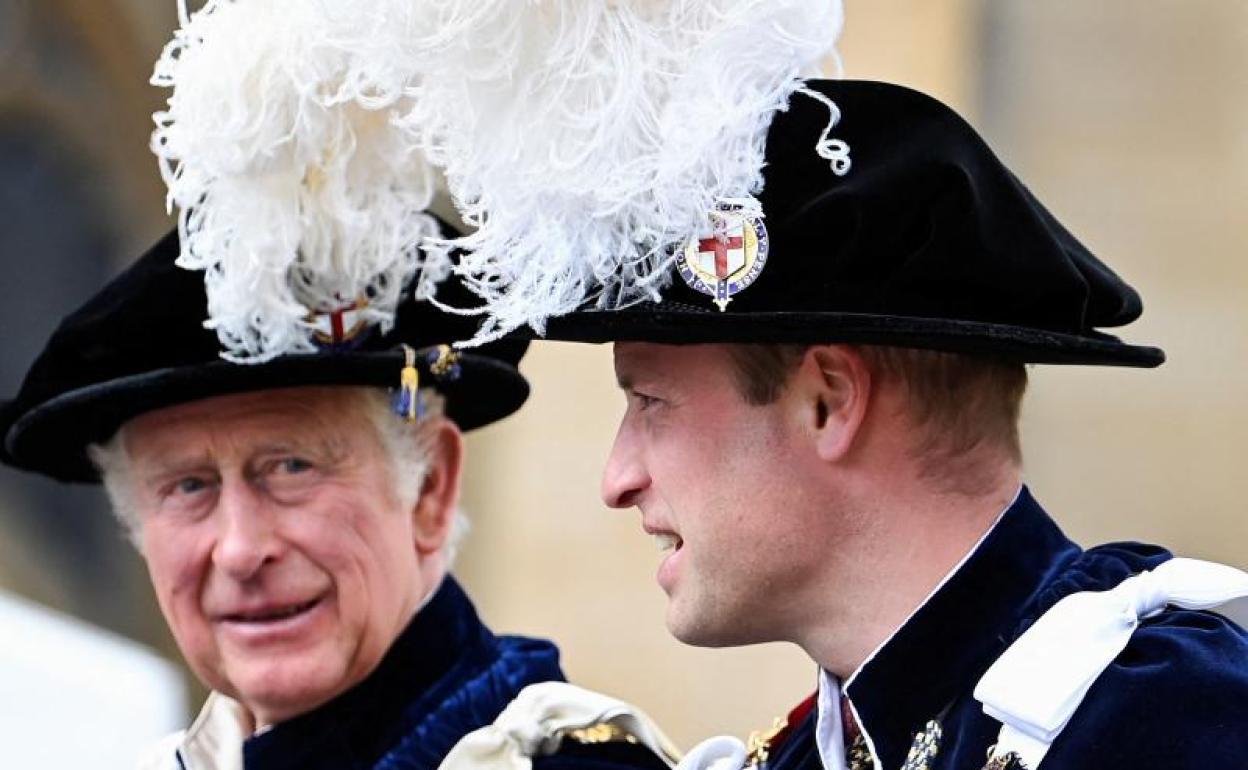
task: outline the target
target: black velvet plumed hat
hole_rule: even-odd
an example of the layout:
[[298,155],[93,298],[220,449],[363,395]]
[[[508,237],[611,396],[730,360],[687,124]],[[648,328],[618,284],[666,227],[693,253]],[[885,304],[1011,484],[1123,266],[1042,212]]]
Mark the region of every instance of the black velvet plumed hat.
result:
[[[939,101],[904,87],[879,82],[811,81],[806,86],[834,101],[841,114],[832,134],[847,145],[852,165],[840,175],[814,150],[829,119],[825,105],[799,90],[773,119],[767,137],[760,202],[765,230],[749,236],[766,259],[748,275],[744,261],[723,268],[741,270],[724,284],[736,289],[721,311],[703,280],[702,290],[679,275],[697,255],[698,240],[691,240],[687,258],[676,264],[662,300],[613,310],[587,309],[549,320],[545,338],[578,341],[789,343],[851,342],[954,351],[1022,362],[1154,367],[1165,361],[1161,349],[1127,344],[1101,330],[1130,324],[1143,311],[1139,295],[1068,232],[1003,164],[964,120]],[[709,260],[716,245],[703,240],[705,256]]]
[[[446,414],[465,430],[485,425],[513,413],[528,398],[529,386],[516,367],[528,344],[522,340],[505,341],[461,352],[453,370],[439,365],[439,346],[472,336],[477,319],[447,314],[426,302],[415,302],[410,291],[397,308],[393,329],[382,335],[379,328],[361,330],[354,338],[327,342],[317,352],[281,355],[263,363],[237,364],[222,359],[218,335],[204,327],[207,310],[203,273],[178,267],[179,244],[176,232],[169,234],[77,311],[64,319],[30,369],[16,398],[0,406],[1,461],[65,481],[96,482],[97,473],[86,453],[88,444],[107,440],[126,420],[148,411],[210,397],[268,389],[316,385],[362,385],[397,388],[407,358],[403,344],[413,349],[421,387],[433,387],[446,397]],[[471,298],[451,280],[442,285],[438,297],[465,305]]]

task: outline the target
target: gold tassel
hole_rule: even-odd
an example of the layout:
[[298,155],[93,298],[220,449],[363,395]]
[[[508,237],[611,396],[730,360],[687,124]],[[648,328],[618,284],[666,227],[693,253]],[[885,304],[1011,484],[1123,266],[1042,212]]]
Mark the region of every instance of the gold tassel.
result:
[[415,366],[415,351],[409,346],[404,344],[405,363],[400,375],[400,388],[395,401],[395,412],[406,421],[410,423],[416,422],[420,415],[421,409],[419,390],[419,373]]

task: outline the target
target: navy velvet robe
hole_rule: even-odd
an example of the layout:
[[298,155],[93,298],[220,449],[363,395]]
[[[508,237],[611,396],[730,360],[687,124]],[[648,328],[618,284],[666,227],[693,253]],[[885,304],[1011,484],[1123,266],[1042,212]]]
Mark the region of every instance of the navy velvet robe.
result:
[[[322,707],[273,727],[243,744],[246,770],[434,770],[453,746],[468,732],[493,722],[502,709],[528,684],[563,679],[556,646],[545,640],[493,635],[480,621],[468,597],[450,576],[393,645],[375,671],[358,685]],[[632,770],[636,768],[666,769],[666,765],[646,749],[629,743],[580,744],[568,740],[554,756],[535,758],[534,770]]]
[[[986,669],[1035,619],[1068,593],[1110,589],[1131,575],[1157,566],[1172,556],[1160,547],[1131,543],[1104,545],[1084,551],[1071,542],[1025,490],[969,559],[842,688],[855,706],[884,770],[901,769],[914,736],[933,718],[941,723],[944,737],[930,770],[977,770],[985,766],[987,752],[996,740],[1001,724],[984,714],[971,692]],[[1169,608],[1159,615],[1143,621],[1126,648],[1098,679],[1041,764],[1042,770],[1202,770],[1248,768],[1248,632],[1216,613]],[[822,770],[815,739],[815,713],[810,709],[772,746],[766,770]]]

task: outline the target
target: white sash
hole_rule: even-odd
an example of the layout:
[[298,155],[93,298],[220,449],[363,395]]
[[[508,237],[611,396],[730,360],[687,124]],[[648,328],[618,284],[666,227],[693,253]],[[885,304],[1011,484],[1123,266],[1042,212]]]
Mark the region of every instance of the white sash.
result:
[[609,725],[619,728],[637,742],[643,744],[671,766],[679,759],[679,752],[648,716],[626,703],[562,682],[544,682],[526,687],[499,715],[494,723],[467,734],[457,743],[439,766],[439,770],[531,770],[533,756],[554,754],[567,733],[600,725]]

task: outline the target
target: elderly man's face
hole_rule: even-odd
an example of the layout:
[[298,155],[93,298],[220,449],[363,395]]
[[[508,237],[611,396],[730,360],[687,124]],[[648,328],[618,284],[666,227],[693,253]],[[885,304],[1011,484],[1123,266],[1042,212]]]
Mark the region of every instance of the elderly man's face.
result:
[[438,557],[436,550],[426,554],[429,533],[420,531],[424,499],[405,507],[397,497],[384,444],[359,399],[339,388],[302,388],[219,397],[140,415],[126,426],[125,440],[133,472],[143,549],[160,606],[187,661],[206,684],[240,699],[264,723],[279,721],[311,709],[349,688],[371,672],[437,578],[422,561]]

